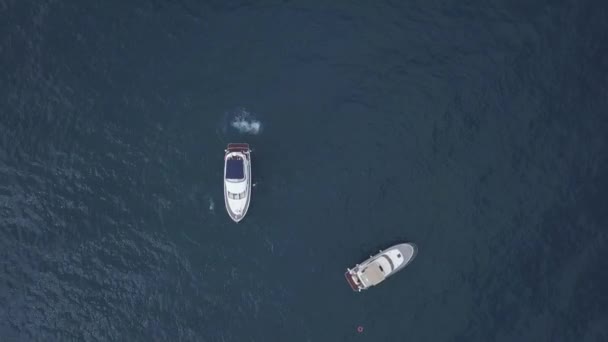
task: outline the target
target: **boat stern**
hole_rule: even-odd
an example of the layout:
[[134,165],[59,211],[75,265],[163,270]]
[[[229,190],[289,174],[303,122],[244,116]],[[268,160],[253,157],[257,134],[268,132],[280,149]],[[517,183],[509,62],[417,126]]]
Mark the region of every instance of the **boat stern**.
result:
[[352,290],[356,292],[360,292],[363,288],[361,287],[360,283],[357,282],[357,277],[356,273],[352,270],[348,269],[345,273],[345,277]]
[[245,143],[229,143],[226,148],[225,151],[226,153],[235,152],[240,152],[249,153],[251,150],[249,144]]

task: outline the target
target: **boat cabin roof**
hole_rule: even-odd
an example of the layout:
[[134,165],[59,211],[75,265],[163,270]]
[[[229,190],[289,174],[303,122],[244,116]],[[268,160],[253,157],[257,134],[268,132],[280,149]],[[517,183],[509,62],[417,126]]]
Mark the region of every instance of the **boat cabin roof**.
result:
[[385,274],[380,267],[382,266],[377,263],[372,263],[363,270],[360,275],[362,282],[369,286],[376,285],[385,279]]
[[239,180],[244,178],[244,162],[242,158],[234,157],[231,158],[226,161],[226,179]]

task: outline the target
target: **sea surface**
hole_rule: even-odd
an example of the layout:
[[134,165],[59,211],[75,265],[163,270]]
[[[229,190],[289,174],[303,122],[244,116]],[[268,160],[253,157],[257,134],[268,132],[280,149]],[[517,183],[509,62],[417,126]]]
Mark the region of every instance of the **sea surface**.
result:
[[[599,0],[335,1],[55,0],[0,0],[0,341],[203,341],[207,342],[344,341],[482,341],[608,341],[608,2]],[[242,223],[232,223],[224,208],[222,186],[223,152],[228,142],[246,142],[252,145],[254,188],[251,208]],[[374,252],[400,242],[415,242],[420,250],[412,265],[379,286],[359,294],[351,291],[342,273]]]

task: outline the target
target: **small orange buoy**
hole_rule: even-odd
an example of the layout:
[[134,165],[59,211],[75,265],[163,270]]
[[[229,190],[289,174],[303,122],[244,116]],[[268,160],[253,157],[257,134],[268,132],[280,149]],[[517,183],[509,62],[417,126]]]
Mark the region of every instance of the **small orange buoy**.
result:
[[357,328],[357,332],[360,333],[362,333],[364,330],[363,326],[358,326]]

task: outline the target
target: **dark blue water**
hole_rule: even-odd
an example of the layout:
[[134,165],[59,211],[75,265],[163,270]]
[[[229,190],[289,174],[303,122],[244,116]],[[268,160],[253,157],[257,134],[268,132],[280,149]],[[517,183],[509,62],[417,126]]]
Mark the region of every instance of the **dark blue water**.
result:
[[[336,6],[324,1],[199,2],[190,0],[93,2],[49,0],[31,1],[1,0],[0,5],[0,323],[0,341],[586,341],[608,341],[608,5],[603,1],[358,1]],[[223,150],[228,142],[248,142],[255,148],[253,166],[255,188],[252,205],[245,221],[234,225],[223,208],[222,186]],[[342,272],[379,249],[404,240],[417,243],[420,252],[411,266],[382,285],[362,293],[352,293]]]

